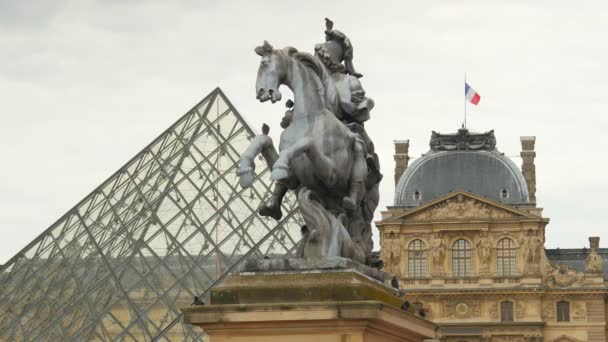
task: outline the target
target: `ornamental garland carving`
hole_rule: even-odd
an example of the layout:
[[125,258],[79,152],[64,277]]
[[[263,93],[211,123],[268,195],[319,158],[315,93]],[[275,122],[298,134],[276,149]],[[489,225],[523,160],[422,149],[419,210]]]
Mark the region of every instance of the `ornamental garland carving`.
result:
[[494,219],[507,218],[514,216],[510,213],[493,207],[490,207],[486,204],[469,198],[465,198],[461,193],[454,198],[451,198],[435,205],[431,208],[412,216],[412,219],[417,220],[439,219],[460,218],[490,218]]
[[480,307],[481,305],[479,300],[452,300],[445,302],[444,307],[445,316],[449,318],[459,318],[480,317]]

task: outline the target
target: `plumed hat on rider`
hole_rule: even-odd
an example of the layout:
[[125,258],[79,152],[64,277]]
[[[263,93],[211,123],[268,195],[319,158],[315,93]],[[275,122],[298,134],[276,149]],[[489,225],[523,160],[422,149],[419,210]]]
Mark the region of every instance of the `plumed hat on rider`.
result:
[[[333,72],[341,72],[349,74],[359,78],[363,76],[363,75],[355,71],[352,60],[353,58],[353,47],[348,37],[343,33],[337,30],[333,30],[333,22],[329,19],[325,17],[326,25],[325,33],[326,37],[326,43],[315,45],[315,55]],[[344,66],[342,63],[344,60]]]

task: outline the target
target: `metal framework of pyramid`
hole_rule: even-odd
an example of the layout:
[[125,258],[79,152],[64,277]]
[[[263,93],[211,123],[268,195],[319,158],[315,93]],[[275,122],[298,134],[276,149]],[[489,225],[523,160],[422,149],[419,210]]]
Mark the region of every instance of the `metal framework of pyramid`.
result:
[[300,237],[301,220],[294,196],[286,197],[283,209],[284,217],[280,222],[260,217],[255,211],[263,199],[270,195],[272,182],[268,168],[258,167],[257,177],[251,188],[243,189],[238,186],[237,165],[239,157],[255,134],[218,87],[130,161],[5,264],[0,270],[0,341],[132,341],[202,341],[205,335],[200,329],[183,323],[179,308],[191,305],[195,295],[203,297],[245,258],[294,254]]

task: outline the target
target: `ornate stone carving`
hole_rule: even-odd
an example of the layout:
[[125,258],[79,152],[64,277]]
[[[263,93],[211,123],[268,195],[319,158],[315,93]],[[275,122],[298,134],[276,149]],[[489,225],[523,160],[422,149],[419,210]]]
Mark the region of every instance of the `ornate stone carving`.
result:
[[554,318],[555,316],[555,303],[551,302],[547,303],[543,303],[542,308],[541,315],[543,319]]
[[516,301],[515,304],[515,318],[520,319],[525,317],[526,315],[526,310],[527,308],[525,303],[521,301]]
[[498,303],[494,302],[490,304],[488,308],[489,317],[494,320],[496,320],[500,318],[499,311],[499,307]]
[[490,240],[487,236],[487,232],[482,232],[481,238],[478,241],[476,245],[477,247],[477,253],[479,257],[481,264],[486,266],[489,264],[491,257],[491,252],[492,244]]
[[490,207],[484,203],[478,201],[474,199],[468,198],[461,194],[458,194],[455,198],[451,198],[437,204],[431,208],[411,216],[413,220],[443,219],[458,218],[476,218],[495,219],[508,218],[514,216],[510,212],[493,207]]
[[494,336],[492,337],[491,342],[524,342],[524,338],[521,336],[516,336],[510,335],[512,336]]
[[480,317],[480,304],[479,300],[450,300],[445,303],[444,311],[447,318],[459,318]]
[[282,216],[281,205],[287,191],[299,189],[297,198],[305,225],[302,229],[303,235],[297,255],[302,258],[316,258],[345,257],[364,264],[374,264],[371,220],[379,200],[379,183],[382,178],[374,145],[364,129],[363,122],[367,121],[374,104],[373,100],[367,97],[359,79],[362,75],[355,70],[353,64],[353,47],[346,34],[333,29],[333,22],[326,19],[325,42],[317,45],[314,56],[291,47],[276,49],[267,41],[253,50],[261,57],[256,80],[256,98],[262,102],[270,101],[274,103],[281,100],[280,86],[284,85],[292,90],[295,100],[288,104],[288,112],[280,126],[284,128],[278,152],[268,134],[269,126],[263,127],[262,133],[251,140],[251,144],[240,156],[238,173],[240,185],[244,188],[250,187],[255,177],[255,159],[260,153],[271,171],[271,176],[275,183],[273,193],[259,209],[259,214],[280,220]]
[[398,234],[394,232],[384,234],[382,243],[382,260],[384,261],[386,270],[394,273],[398,273],[398,265],[400,264],[401,254],[401,245],[398,239]]
[[525,335],[523,338],[523,341],[526,342],[542,342],[543,340],[543,339],[542,335],[538,334],[533,334],[529,335]]
[[485,133],[471,133],[465,128],[460,128],[456,134],[443,134],[433,131],[430,142],[430,150],[437,151],[468,150],[483,150],[494,151],[496,148],[496,141],[493,130]]
[[591,249],[590,253],[586,259],[586,272],[591,273],[602,273],[603,271],[603,258],[597,253],[595,249]]
[[534,275],[539,273],[539,266],[541,258],[542,253],[544,253],[543,246],[543,242],[541,238],[537,236],[537,232],[530,230],[522,239],[520,242],[521,249],[523,256],[523,260],[525,264],[524,270],[524,274]]
[[443,266],[446,250],[445,244],[443,240],[439,235],[436,235],[431,238],[430,242],[431,246],[430,253],[433,266],[433,275],[443,275],[444,271]]
[[576,270],[565,265],[559,264],[560,265],[553,266],[551,270],[547,275],[546,282],[549,287],[567,287],[580,282],[584,279],[584,274],[577,272]]
[[583,302],[575,302],[572,308],[572,317],[574,321],[584,321],[586,318],[586,304]]

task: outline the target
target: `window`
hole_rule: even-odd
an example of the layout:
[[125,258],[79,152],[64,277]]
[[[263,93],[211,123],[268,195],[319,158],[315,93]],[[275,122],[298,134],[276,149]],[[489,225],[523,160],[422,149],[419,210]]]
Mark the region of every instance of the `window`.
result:
[[513,302],[507,301],[503,301],[505,302],[501,302],[500,309],[501,307],[501,321],[513,321]]
[[557,303],[557,321],[560,322],[566,322],[570,321],[569,310],[569,302],[563,301],[561,301]]
[[516,252],[517,252],[515,244],[513,240],[508,238],[504,238],[499,240],[497,246],[497,274],[500,276],[516,276]]
[[500,191],[500,195],[503,200],[507,199],[509,196],[508,191],[507,189],[503,189]]
[[414,200],[419,200],[421,199],[421,195],[420,191],[416,190],[415,191],[413,195]]
[[462,239],[458,239],[460,240],[455,241],[452,247],[452,263],[453,275],[458,277],[471,276],[471,247],[469,241]]
[[408,273],[409,277],[423,277],[427,276],[427,259],[426,246],[424,242],[420,240],[414,240],[409,243],[408,248]]

